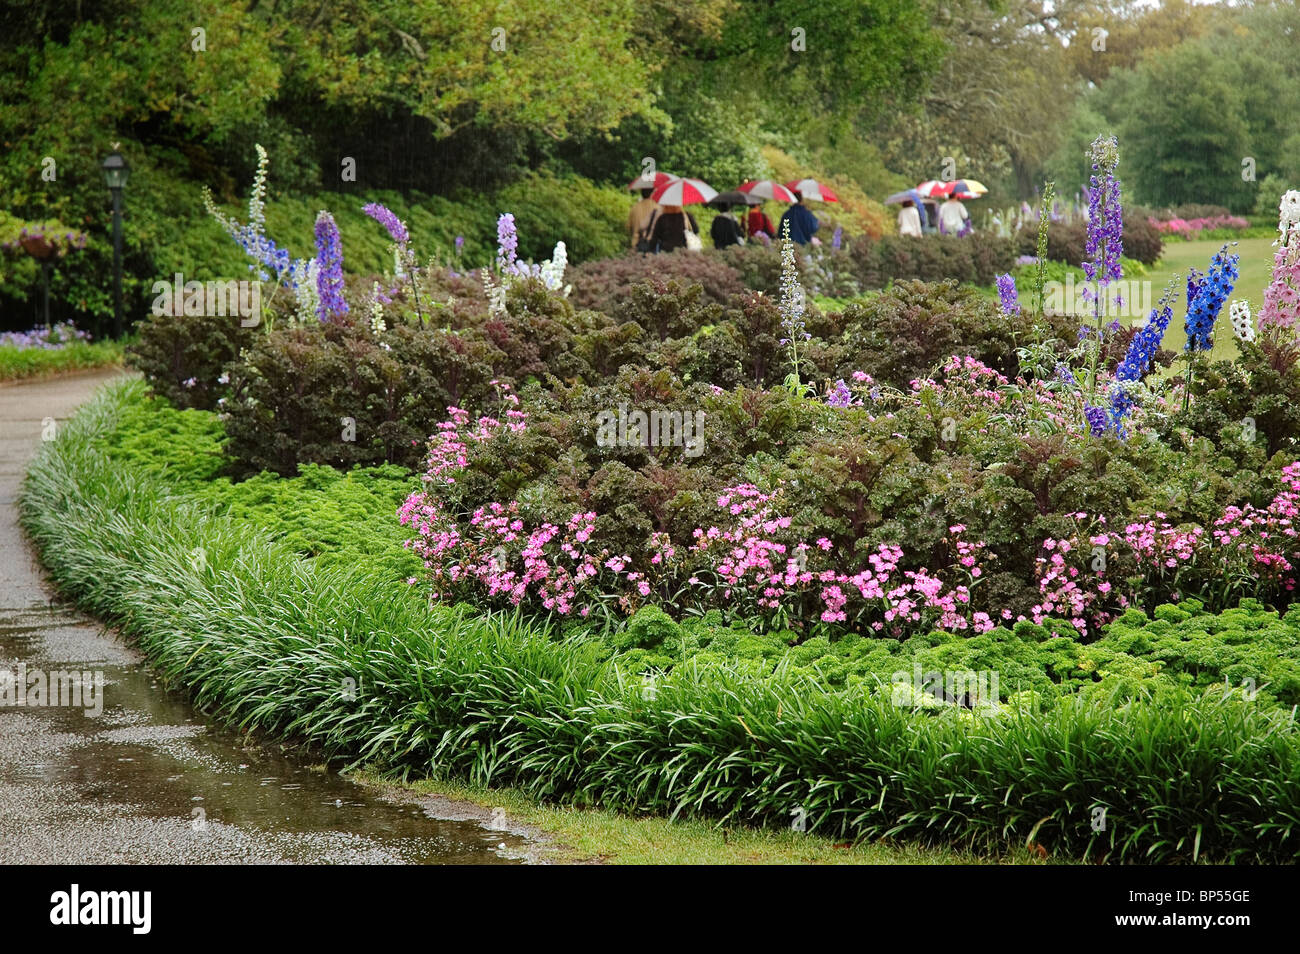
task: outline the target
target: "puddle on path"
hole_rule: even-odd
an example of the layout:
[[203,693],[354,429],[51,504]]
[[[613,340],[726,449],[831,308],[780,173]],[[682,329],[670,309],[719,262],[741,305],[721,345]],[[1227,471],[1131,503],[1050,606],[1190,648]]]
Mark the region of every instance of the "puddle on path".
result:
[[[306,764],[298,753],[284,753],[273,743],[248,748],[238,735],[210,724],[177,695],[166,692],[136,653],[96,626],[62,607],[39,604],[17,609],[0,609],[0,669],[15,675],[24,661],[28,669],[104,672],[103,713],[95,716],[72,706],[0,707],[0,861],[120,860],[172,862],[431,863],[480,864],[519,863],[526,855],[528,840],[469,821],[430,818],[416,805],[390,801],[333,772]],[[50,857],[65,845],[88,846],[79,858]]]

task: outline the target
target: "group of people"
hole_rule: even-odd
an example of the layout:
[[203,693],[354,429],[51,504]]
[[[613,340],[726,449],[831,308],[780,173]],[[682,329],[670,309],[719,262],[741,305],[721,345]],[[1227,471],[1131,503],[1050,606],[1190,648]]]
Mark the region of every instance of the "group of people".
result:
[[963,203],[953,195],[949,195],[941,205],[923,202],[923,208],[919,210],[911,200],[903,200],[897,219],[899,235],[919,237],[926,233],[939,232],[943,234],[959,235],[964,233],[970,229],[970,215]]
[[[775,225],[761,206],[751,206],[742,223],[733,213],[734,205],[714,204],[720,211],[711,224],[710,237],[715,248],[721,249],[754,241],[770,242],[783,232],[788,222],[791,240],[799,245],[820,244],[815,235],[821,225],[800,192],[795,191],[796,200],[781,217],[779,225]],[[661,206],[651,198],[653,189],[640,189],[641,197],[632,207],[628,220],[631,248],[643,252],[668,252],[682,248],[702,248],[702,241],[691,241],[699,238],[699,227],[695,217],[681,206]]]
[[[720,211],[711,224],[710,237],[715,248],[721,249],[754,241],[770,242],[783,233],[788,222],[790,239],[797,245],[820,244],[815,234],[820,227],[820,222],[800,193],[795,191],[796,202],[790,205],[776,226],[761,205],[751,207],[742,221],[733,214],[734,206],[726,204],[715,205]],[[698,224],[694,216],[679,205],[660,206],[652,197],[653,188],[640,189],[641,198],[632,206],[628,220],[631,249],[642,252],[668,252],[683,248],[702,248]],[[919,209],[911,200],[904,200],[897,219],[899,235],[916,237],[935,232],[952,235],[966,234],[971,228],[969,212],[960,200],[950,194],[941,205],[925,203]]]

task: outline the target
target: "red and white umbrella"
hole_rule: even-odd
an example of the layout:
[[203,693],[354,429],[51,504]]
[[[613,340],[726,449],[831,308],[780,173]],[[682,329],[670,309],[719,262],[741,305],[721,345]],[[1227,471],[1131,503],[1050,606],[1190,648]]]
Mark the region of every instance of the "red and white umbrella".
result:
[[765,179],[761,180],[750,180],[738,187],[737,191],[762,199],[791,203],[796,201],[792,192],[783,185],[773,180]]
[[703,204],[712,201],[718,194],[711,186],[699,179],[687,178],[674,178],[657,186],[650,197],[661,205],[670,206],[683,206],[691,204]]
[[637,191],[647,188],[656,188],[666,182],[670,181],[676,177],[660,171],[657,171],[652,174],[639,176],[627,185],[628,191]]
[[916,190],[921,196],[926,198],[941,197],[946,197],[951,190],[952,183],[949,183],[936,180],[930,180],[917,185]]
[[820,183],[811,177],[799,180],[785,183],[786,187],[791,190],[799,193],[804,197],[815,201],[838,202],[839,198],[829,186]]

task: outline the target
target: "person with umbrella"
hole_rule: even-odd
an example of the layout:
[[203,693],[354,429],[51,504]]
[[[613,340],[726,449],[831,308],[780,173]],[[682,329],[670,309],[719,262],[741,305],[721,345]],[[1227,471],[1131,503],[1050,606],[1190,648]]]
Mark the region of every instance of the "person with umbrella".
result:
[[683,205],[709,202],[717,197],[717,192],[699,179],[675,178],[658,186],[650,196],[661,205],[662,209],[651,230],[649,242],[652,250],[666,252],[681,248],[702,249],[697,222],[692,215],[684,211]]
[[902,204],[897,218],[899,234],[903,236],[922,237],[922,231],[920,215],[918,209],[911,199],[905,199]]
[[923,233],[923,228],[920,210],[923,200],[917,191],[913,189],[893,194],[885,200],[885,204],[900,204],[901,208],[897,218],[899,234],[908,236],[921,237]]
[[730,213],[733,206],[747,204],[745,194],[737,191],[719,194],[710,204],[721,212],[715,217],[711,226],[711,237],[715,248],[720,249],[745,244],[740,222]]
[[800,245],[805,245],[814,240],[814,233],[819,229],[820,224],[817,218],[804,202],[804,198],[801,191],[791,190],[795,201],[783,215],[778,226],[779,232],[783,234],[788,223],[790,237],[793,242]]
[[759,237],[760,233],[765,240],[773,240],[777,234],[775,225],[762,207],[762,200],[773,200],[789,202],[795,202],[793,194],[784,186],[770,179],[747,181],[736,190],[746,195],[753,206],[749,213],[746,224],[747,234],[751,237]]
[[650,175],[643,175],[632,181],[628,187],[630,191],[639,191],[641,197],[632,207],[629,213],[627,226],[630,236],[630,248],[639,251],[650,251],[647,245],[654,220],[660,212],[659,204],[650,197],[657,186],[671,180],[671,176],[661,172],[656,172]]
[[963,203],[958,199],[955,193],[950,193],[939,209],[939,220],[940,230],[943,234],[958,235],[964,232],[970,220],[970,215]]

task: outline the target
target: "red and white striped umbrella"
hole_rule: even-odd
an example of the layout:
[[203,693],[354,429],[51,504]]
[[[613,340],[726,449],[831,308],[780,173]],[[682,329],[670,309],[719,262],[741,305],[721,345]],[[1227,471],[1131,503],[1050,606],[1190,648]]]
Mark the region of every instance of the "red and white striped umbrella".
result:
[[926,198],[941,197],[946,197],[951,190],[952,183],[949,183],[936,180],[929,180],[916,186],[916,190],[921,196]]
[[670,206],[682,206],[690,204],[703,204],[709,202],[719,194],[711,186],[699,179],[685,178],[675,178],[658,186],[650,197],[661,205]]
[[638,191],[645,188],[656,188],[666,182],[672,181],[675,177],[667,173],[657,171],[650,175],[641,175],[628,184],[628,191]]
[[829,186],[819,183],[816,179],[806,178],[801,180],[784,183],[788,189],[798,192],[805,198],[817,201],[838,202],[839,198]]
[[765,179],[761,180],[750,180],[738,187],[738,191],[763,199],[792,203],[796,201],[792,192],[783,185],[773,180]]

